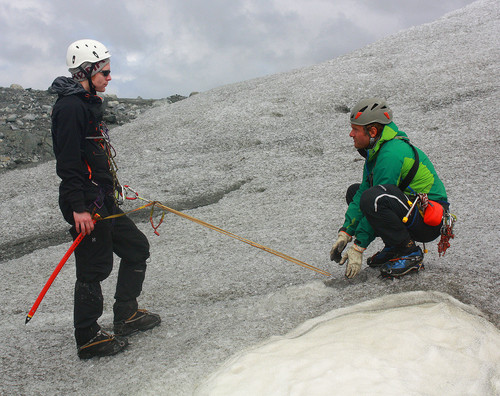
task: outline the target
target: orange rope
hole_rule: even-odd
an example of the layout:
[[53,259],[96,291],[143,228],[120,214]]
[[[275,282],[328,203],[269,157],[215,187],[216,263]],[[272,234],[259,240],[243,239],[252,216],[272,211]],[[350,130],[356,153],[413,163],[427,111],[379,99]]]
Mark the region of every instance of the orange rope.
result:
[[[127,186],[123,186],[134,192],[136,198],[147,202],[149,203],[143,207],[151,206],[150,205],[156,206],[168,212],[172,213],[208,228],[255,247],[277,256],[308,269],[329,277],[332,276],[331,274],[295,258],[265,246],[259,244],[225,230],[189,215],[168,207],[157,201],[152,201],[141,197],[134,191]],[[158,225],[155,229],[155,233],[157,234]]]

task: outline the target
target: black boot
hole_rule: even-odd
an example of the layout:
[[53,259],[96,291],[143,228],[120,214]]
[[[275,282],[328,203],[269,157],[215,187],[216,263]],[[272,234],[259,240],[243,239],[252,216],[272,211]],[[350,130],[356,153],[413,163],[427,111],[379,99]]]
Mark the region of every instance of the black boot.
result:
[[376,253],[374,255],[367,259],[367,262],[368,266],[373,267],[371,268],[379,267],[387,262],[397,256],[398,252],[396,248],[395,247],[391,247],[386,245],[383,249]]
[[151,329],[155,327],[161,323],[161,319],[159,315],[155,314],[143,309],[138,309],[132,316],[125,320],[114,322],[114,331],[116,335],[126,336],[134,333],[138,331],[143,331]]
[[128,344],[128,340],[125,338],[112,335],[100,330],[95,337],[83,345],[78,346],[78,355],[80,359],[89,359],[95,357],[111,356],[124,350]]

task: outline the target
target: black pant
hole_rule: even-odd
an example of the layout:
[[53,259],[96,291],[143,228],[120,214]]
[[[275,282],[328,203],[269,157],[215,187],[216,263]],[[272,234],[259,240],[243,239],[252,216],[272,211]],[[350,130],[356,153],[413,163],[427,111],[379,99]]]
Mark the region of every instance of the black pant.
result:
[[[407,244],[411,239],[421,242],[429,242],[434,240],[440,235],[441,225],[435,226],[430,226],[424,223],[423,218],[417,207],[414,208],[407,223],[403,223],[402,220],[406,215],[410,207],[406,196],[396,185],[377,185],[364,191],[360,200],[360,208],[366,218],[376,233],[384,242],[386,246],[398,247]],[[346,196],[347,203],[349,204],[360,187],[360,184],[353,184],[348,189]]]
[[[110,275],[113,265],[113,253],[121,258],[115,294],[115,302],[113,308],[115,321],[127,319],[137,310],[137,297],[141,294],[146,268],[146,261],[149,256],[149,244],[146,237],[126,215],[114,219],[98,221],[95,225],[94,231],[85,237],[75,250],[76,268],[77,281],[75,286],[74,317],[75,336],[78,345],[84,344],[95,335],[100,328],[97,321],[103,312],[103,297],[100,283]],[[104,218],[110,215],[123,212],[113,204],[109,202],[96,211]],[[74,227],[70,230],[74,239],[77,235]]]

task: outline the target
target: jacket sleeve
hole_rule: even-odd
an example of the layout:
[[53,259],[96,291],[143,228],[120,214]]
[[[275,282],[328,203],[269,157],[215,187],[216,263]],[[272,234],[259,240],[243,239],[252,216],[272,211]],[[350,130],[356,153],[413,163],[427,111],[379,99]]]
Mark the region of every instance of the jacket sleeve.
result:
[[358,191],[355,195],[352,202],[350,203],[345,215],[345,221],[343,227],[349,235],[355,237],[355,243],[361,247],[366,248],[375,238],[375,232],[362,212],[359,205],[361,196],[366,189],[370,188],[370,183],[365,171],[363,181]]
[[87,115],[84,106],[72,100],[62,102],[53,115],[54,132],[54,147],[57,161],[56,170],[58,176],[62,179],[60,187],[60,200],[68,202],[73,211],[81,213],[86,210],[84,193],[85,175],[83,168],[81,153],[81,141],[85,131]]
[[364,191],[370,187],[370,185],[367,170],[366,172],[366,165],[363,172],[363,178],[360,186],[358,190],[354,196],[352,201],[349,205],[347,210],[345,214],[345,220],[342,228],[343,228],[348,235],[354,236],[360,222],[364,217],[359,205],[361,196]]

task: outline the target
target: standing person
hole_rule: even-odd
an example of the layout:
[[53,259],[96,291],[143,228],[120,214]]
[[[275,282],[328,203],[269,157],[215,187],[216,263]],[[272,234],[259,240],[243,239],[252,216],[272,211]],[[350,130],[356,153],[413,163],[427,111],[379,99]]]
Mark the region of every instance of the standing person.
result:
[[[74,240],[80,232],[86,235],[75,251],[76,267],[76,281],[74,295],[74,324],[78,355],[82,359],[117,354],[129,344],[125,336],[140,330],[146,330],[161,324],[160,316],[138,308],[137,298],[141,292],[146,270],[146,261],[149,257],[149,244],[146,237],[126,215],[94,223],[96,216],[101,218],[124,213],[117,207],[116,194],[121,188],[117,180],[113,148],[110,143],[107,129],[102,120],[102,100],[96,92],[105,92],[106,87],[111,80],[110,53],[101,42],[85,39],[74,42],[68,47],[66,62],[72,77],[57,77],[51,87],[58,95],[52,114],[52,131],[53,147],[57,162],[56,171],[61,180],[59,192],[59,204],[65,220],[72,225],[70,232]],[[121,258],[115,294],[114,313],[114,335],[104,332],[97,322],[103,311],[103,297],[100,283],[110,275],[113,264],[113,252]]]
[[[392,119],[392,112],[383,98],[368,98],[361,101],[354,106],[350,114],[351,131],[349,136],[353,138],[355,148],[365,159],[362,182],[350,186],[346,195],[348,205],[344,223],[330,252],[330,258],[342,265],[347,262],[346,276],[351,279],[358,274],[362,266],[363,253],[371,242],[378,236],[383,240],[385,247],[367,260],[367,264],[372,267],[379,267],[383,276],[402,276],[413,270],[417,271],[422,267],[423,251],[414,241],[429,242],[440,236],[444,210],[448,210],[447,194],[444,186],[427,156],[419,149],[413,146],[404,132],[400,131]],[[354,239],[354,245],[342,256],[343,249]],[[419,201],[409,214],[412,202]],[[426,208],[427,199],[431,200]]]

